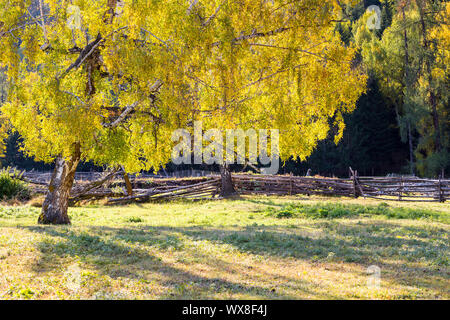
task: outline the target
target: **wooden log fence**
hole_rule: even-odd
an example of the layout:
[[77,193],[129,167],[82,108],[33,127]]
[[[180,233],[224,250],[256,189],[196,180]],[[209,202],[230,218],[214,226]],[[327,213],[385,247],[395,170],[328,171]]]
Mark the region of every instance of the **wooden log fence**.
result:
[[[351,174],[349,179],[317,177],[304,177],[289,175],[266,176],[251,174],[233,174],[232,179],[236,192],[242,195],[267,195],[290,196],[300,195],[311,196],[315,195],[326,196],[360,197],[392,201],[445,202],[450,198],[450,180],[442,179],[425,179],[407,176],[401,177],[359,177],[356,170],[349,169]],[[145,202],[178,199],[182,198],[195,200],[210,199],[217,199],[220,193],[221,180],[219,175],[176,179],[172,178],[160,178],[132,177],[127,183],[119,171],[108,174],[98,175],[99,181],[103,180],[107,184],[99,184],[91,179],[87,179],[83,182],[77,181],[72,190],[72,202],[94,199],[108,198],[108,203],[113,204],[135,202]],[[28,182],[33,185],[37,193],[45,193],[45,180],[36,174],[31,175],[23,174]]]
[[349,179],[337,179],[314,177],[274,176],[240,175],[233,175],[233,181],[236,191],[240,194],[251,194],[288,195],[313,195],[336,196],[357,197],[372,198],[391,201],[410,201],[433,202],[444,202],[450,198],[450,180],[444,180],[422,179],[414,177],[383,178],[371,177],[359,177],[355,170]]
[[202,182],[181,186],[169,188],[152,188],[147,191],[137,195],[118,198],[109,199],[108,203],[114,204],[118,203],[141,202],[147,202],[159,200],[178,199],[184,198],[194,200],[210,199],[219,194],[220,182],[220,178],[215,177]]

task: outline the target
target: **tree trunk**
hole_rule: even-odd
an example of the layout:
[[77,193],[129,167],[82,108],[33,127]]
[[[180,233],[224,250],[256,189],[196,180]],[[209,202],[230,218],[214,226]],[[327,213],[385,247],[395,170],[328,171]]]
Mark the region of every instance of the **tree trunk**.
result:
[[125,170],[123,175],[126,187],[128,197],[133,195],[133,189],[132,184],[126,171]]
[[80,160],[80,155],[78,151],[69,161],[65,161],[62,157],[58,157],[55,164],[55,168],[51,178],[48,191],[38,221],[39,224],[70,224],[70,220],[67,212],[68,208],[70,192],[72,188],[74,180],[76,168]]
[[[431,113],[433,120],[433,125],[435,129],[435,148],[437,152],[442,151],[442,147],[440,130],[440,126],[439,115],[437,109],[437,98],[433,88],[433,79],[432,68],[431,64],[430,57],[426,57],[426,63],[428,78],[428,83],[429,103],[432,109]],[[423,40],[423,46],[426,51],[430,51],[430,44],[427,37],[427,33],[425,19],[425,1],[417,0],[415,1],[419,9],[421,28]]]
[[437,110],[437,106],[436,97],[433,91],[430,91],[430,96],[429,98],[432,109],[433,124],[435,129],[435,143],[437,152],[438,152],[442,151],[442,147],[440,130],[440,126],[439,115]]
[[414,152],[413,145],[411,127],[411,125],[408,121],[408,136],[409,144],[410,162],[410,171],[411,175],[415,175],[414,156]]
[[236,194],[232,181],[232,178],[230,169],[228,165],[226,164],[220,166],[221,180],[221,189],[220,196],[225,198]]
[[[404,68],[404,79],[407,95],[412,93],[413,82],[417,81],[410,78],[411,76],[409,70],[410,70],[409,53],[409,47],[408,42],[407,29],[405,28],[403,32],[404,40],[405,65]],[[412,137],[411,119],[408,119],[408,134],[410,166],[410,171],[411,175],[415,175],[414,162],[414,153]],[[406,25],[405,7],[403,5],[402,10],[403,23]],[[404,99],[409,99],[409,97],[404,97]]]

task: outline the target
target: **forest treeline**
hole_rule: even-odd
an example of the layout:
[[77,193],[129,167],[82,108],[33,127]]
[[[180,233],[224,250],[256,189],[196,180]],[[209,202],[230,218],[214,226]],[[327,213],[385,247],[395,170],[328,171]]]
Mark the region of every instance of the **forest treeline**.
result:
[[[450,5],[445,1],[405,0],[367,0],[351,6],[342,5],[343,13],[342,20],[336,24],[336,31],[347,46],[357,46],[359,51],[354,63],[363,67],[368,76],[366,93],[358,100],[356,110],[352,113],[344,115],[346,128],[340,142],[336,144],[334,138],[335,132],[330,132],[329,138],[319,142],[317,148],[306,161],[286,161],[281,169],[281,173],[291,173],[303,175],[311,168],[313,174],[343,176],[348,175],[348,168],[352,167],[362,175],[385,175],[391,173],[414,174],[421,176],[434,177],[448,173],[450,169],[449,152],[450,145],[449,140],[450,131],[448,95],[449,89],[449,74],[447,68],[449,57],[449,23]],[[5,156],[1,159],[2,166],[13,166],[23,169],[50,170],[51,165],[33,161],[20,151],[20,138],[17,133],[11,133],[7,139]],[[368,12],[367,8],[374,5],[380,8],[380,22],[378,27],[373,19],[375,11]],[[89,163],[81,163],[78,170],[83,171],[101,169]],[[0,95],[1,102],[6,100],[6,88],[2,85]],[[168,164],[167,171],[179,170],[187,168]],[[203,168],[211,170],[211,165]]]

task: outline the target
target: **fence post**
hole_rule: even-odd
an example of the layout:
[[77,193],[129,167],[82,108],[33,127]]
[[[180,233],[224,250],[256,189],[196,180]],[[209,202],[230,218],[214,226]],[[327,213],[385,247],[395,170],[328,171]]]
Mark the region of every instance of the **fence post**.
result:
[[438,191],[439,189],[439,201],[440,203],[444,203],[445,201],[444,195],[442,189],[441,177],[440,179],[439,177]]
[[289,194],[290,196],[292,195],[293,183],[293,179],[292,177],[293,175],[291,171],[290,176],[290,180],[289,178],[290,184]]
[[352,176],[353,182],[353,189],[354,197],[357,198],[358,198],[357,185],[357,181],[356,179],[357,171],[353,171],[351,167],[349,168]]
[[399,192],[398,201],[402,201],[402,197],[403,183],[403,176],[401,176],[400,181]]

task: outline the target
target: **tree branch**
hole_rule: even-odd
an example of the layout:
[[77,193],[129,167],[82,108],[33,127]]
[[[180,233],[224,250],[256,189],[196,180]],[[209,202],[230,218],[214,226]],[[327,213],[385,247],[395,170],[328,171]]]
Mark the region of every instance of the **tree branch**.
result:
[[325,56],[322,56],[318,54],[311,52],[310,51],[297,48],[282,47],[273,45],[262,44],[258,43],[251,43],[248,45],[253,46],[258,46],[271,48],[287,50],[291,50],[296,52],[300,52],[315,56],[325,60],[329,59]]
[[[115,128],[119,126],[126,118],[128,115],[134,112],[136,107],[140,102],[140,100],[138,100],[131,105],[125,108],[125,109],[119,116],[116,120],[111,123],[105,124],[101,124],[106,128]],[[162,86],[162,82],[161,80],[157,80],[151,87],[149,90],[151,94],[152,93],[158,91],[161,87]],[[152,115],[154,118],[159,119],[159,118],[153,115]]]
[[44,37],[46,44],[48,44],[48,40],[46,28],[45,22],[44,13],[43,7],[42,0],[39,0],[40,16],[41,14],[42,24],[42,28],[44,33]]
[[[233,39],[232,42],[234,44],[238,43],[237,42],[251,39],[256,38],[272,36],[278,34],[279,34],[292,29],[293,28],[287,27],[282,27],[277,29],[266,32],[258,32],[255,30],[250,34],[246,35],[242,35]],[[216,47],[223,43],[221,42],[223,41],[219,41],[212,44],[213,47]]]
[[214,14],[209,17],[206,21],[202,23],[203,28],[204,27],[208,26],[217,15],[220,10],[225,2],[224,0],[217,8],[214,13]]
[[119,126],[132,111],[134,111],[135,107],[139,104],[140,101],[136,101],[136,102],[129,106],[125,108],[125,109],[116,120],[111,123],[107,124],[103,124],[103,127],[108,128],[115,128]]
[[76,61],[69,66],[58,78],[59,79],[63,78],[66,75],[73,69],[78,69],[81,65],[94,51],[100,44],[103,39],[102,38],[100,34],[98,34],[96,39],[88,44],[81,52],[79,56]]
[[308,64],[300,64],[289,68],[281,69],[271,74],[264,77],[261,77],[257,80],[244,86],[243,88],[246,88],[254,85],[258,83],[273,77],[277,75],[278,74],[285,72],[291,69],[296,69],[302,66],[306,66]]
[[128,26],[124,26],[112,32],[105,37],[102,37],[101,34],[98,34],[96,39],[88,44],[81,52],[79,56],[76,61],[67,68],[61,75],[57,77],[58,80],[62,78],[66,75],[73,69],[78,69],[83,63],[107,37],[121,30],[128,28]]

